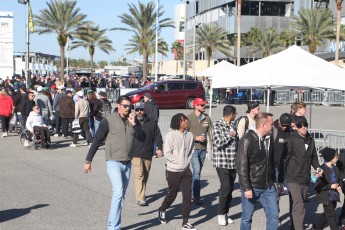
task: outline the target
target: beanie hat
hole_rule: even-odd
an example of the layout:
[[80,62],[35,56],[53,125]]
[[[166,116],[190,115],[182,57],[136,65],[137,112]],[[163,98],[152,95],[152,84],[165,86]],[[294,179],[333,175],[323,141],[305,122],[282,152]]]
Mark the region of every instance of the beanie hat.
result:
[[283,126],[285,125],[290,126],[291,124],[292,119],[291,118],[290,114],[286,113],[284,113],[280,116],[279,120],[281,125]]
[[151,99],[152,99],[152,95],[149,93],[145,93],[143,96],[148,98]]
[[332,148],[327,147],[323,149],[322,148],[321,152],[323,159],[324,157],[325,162],[329,162],[334,158],[336,154],[336,150]]
[[249,102],[247,105],[248,109],[247,109],[246,113],[250,113],[252,109],[257,108],[255,107],[259,107],[259,103],[257,102]]

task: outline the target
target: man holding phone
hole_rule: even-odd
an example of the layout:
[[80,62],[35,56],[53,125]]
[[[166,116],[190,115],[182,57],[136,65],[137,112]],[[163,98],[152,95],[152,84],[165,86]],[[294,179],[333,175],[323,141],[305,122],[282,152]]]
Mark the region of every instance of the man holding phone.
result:
[[107,172],[112,184],[112,196],[111,207],[108,222],[108,230],[121,229],[121,213],[126,191],[128,185],[131,169],[131,164],[130,153],[134,137],[141,141],[145,141],[145,135],[140,124],[137,123],[135,118],[131,112],[132,105],[129,96],[120,96],[117,103],[118,112],[116,112],[101,120],[98,131],[95,136],[94,140],[88,152],[85,163],[83,167],[85,173],[91,172],[91,162],[99,147],[105,139],[105,154],[107,166]]

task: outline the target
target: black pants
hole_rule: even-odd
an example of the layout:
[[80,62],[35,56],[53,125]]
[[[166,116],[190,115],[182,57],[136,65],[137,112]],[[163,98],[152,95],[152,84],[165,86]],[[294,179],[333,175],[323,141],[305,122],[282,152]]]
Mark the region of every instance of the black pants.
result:
[[336,230],[338,229],[337,222],[337,218],[335,209],[336,207],[337,202],[335,201],[333,202],[329,201],[328,205],[323,204],[323,207],[324,211],[319,219],[319,220],[316,227],[318,227],[315,229],[324,229],[327,225],[327,224],[329,225],[331,230]]
[[5,117],[7,116],[0,115],[0,117],[2,128],[2,133],[8,132],[9,131],[9,127],[10,117]]
[[60,116],[60,111],[55,111],[55,134],[60,134],[60,129],[62,126],[62,120]]
[[74,119],[75,118],[62,118],[62,125],[61,123],[62,129],[62,133],[64,137],[67,137],[69,133],[68,132],[68,128],[69,124],[70,124],[72,128],[72,123]]
[[[80,117],[79,120],[80,127],[83,129],[86,134],[88,138],[88,142],[91,143],[92,143],[92,139],[93,140],[90,132],[88,122],[88,118],[86,117]],[[73,144],[77,144],[78,136],[78,134],[74,133],[73,136]]]
[[50,144],[51,143],[49,131],[47,127],[41,126],[34,126],[33,129],[37,132],[39,132],[42,139],[42,145]]
[[218,210],[218,214],[221,215],[227,214],[229,210],[231,201],[233,197],[232,198],[232,193],[234,188],[234,184],[236,177],[236,170],[234,169],[216,168],[217,173],[220,181],[219,198]]
[[167,208],[169,208],[176,198],[179,187],[180,183],[182,187],[182,195],[183,199],[182,206],[182,215],[183,221],[182,225],[183,225],[189,222],[188,221],[191,209],[191,193],[192,175],[191,171],[189,168],[185,170],[187,171],[180,172],[176,172],[166,171],[167,175],[168,188],[169,190],[160,208],[162,211],[166,211]]

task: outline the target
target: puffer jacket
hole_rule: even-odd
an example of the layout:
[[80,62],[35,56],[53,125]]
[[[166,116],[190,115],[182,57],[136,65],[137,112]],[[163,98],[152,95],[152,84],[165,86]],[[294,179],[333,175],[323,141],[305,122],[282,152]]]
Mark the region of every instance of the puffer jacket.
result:
[[7,117],[11,117],[13,109],[13,101],[11,97],[11,96],[6,95],[1,93],[0,96],[0,115]]
[[33,127],[36,126],[44,126],[44,122],[42,117],[43,116],[39,114],[32,111],[27,119],[26,124],[26,128],[31,131],[33,131]]
[[[265,189],[272,186],[275,180],[274,158],[273,151],[273,140],[272,136],[266,137],[264,140],[258,136],[258,134],[254,130],[250,130],[240,139],[239,143],[236,158],[236,170],[239,176],[239,181],[242,187],[246,191],[250,190],[253,188]],[[267,147],[269,149],[266,151]]]

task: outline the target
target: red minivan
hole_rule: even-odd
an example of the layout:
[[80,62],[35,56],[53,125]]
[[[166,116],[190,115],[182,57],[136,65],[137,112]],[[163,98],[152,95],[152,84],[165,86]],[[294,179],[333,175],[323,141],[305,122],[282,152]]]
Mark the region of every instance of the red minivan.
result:
[[159,108],[193,108],[193,102],[195,98],[200,98],[205,99],[205,91],[201,83],[201,82],[189,80],[169,80],[165,81],[161,81],[152,83],[146,86],[130,92],[125,95],[130,97],[133,104],[143,100],[143,95],[146,93],[150,93],[152,96],[154,101],[158,104]]

